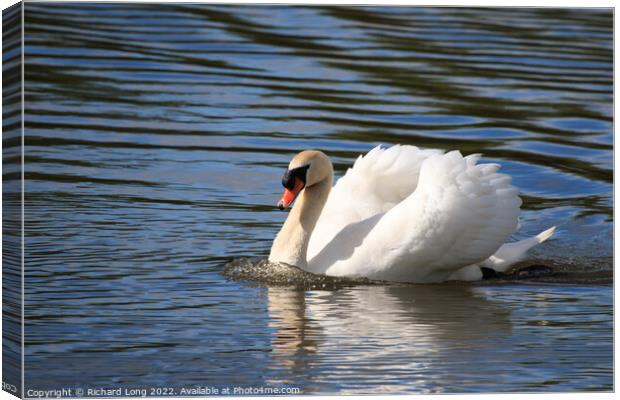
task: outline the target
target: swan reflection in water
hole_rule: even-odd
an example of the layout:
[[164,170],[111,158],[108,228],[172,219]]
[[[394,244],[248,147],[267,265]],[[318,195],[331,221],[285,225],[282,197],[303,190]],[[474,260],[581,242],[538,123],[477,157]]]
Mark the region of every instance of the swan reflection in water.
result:
[[268,288],[269,326],[274,330],[271,338],[272,354],[268,384],[295,386],[295,382],[304,382],[303,392],[320,393],[324,387],[338,387],[340,393],[401,393],[459,391],[458,387],[442,388],[441,383],[447,378],[452,382],[462,381],[464,387],[459,390],[466,390],[466,375],[460,378],[455,376],[478,366],[489,371],[497,382],[492,360],[483,360],[480,356],[482,350],[488,356],[490,351],[501,351],[502,344],[511,336],[510,307],[487,300],[475,287],[456,284],[442,285],[407,285],[361,286],[331,291],[305,291],[287,288]]

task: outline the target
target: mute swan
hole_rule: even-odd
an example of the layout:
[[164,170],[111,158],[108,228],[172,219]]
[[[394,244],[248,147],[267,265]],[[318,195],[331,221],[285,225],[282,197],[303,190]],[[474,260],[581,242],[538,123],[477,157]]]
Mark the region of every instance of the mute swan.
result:
[[330,159],[323,152],[311,150],[302,151],[292,159],[281,181],[286,190],[277,205],[282,211],[297,200],[282,228],[274,240],[268,261],[286,263],[314,273],[335,276],[361,277],[398,282],[439,282],[447,280],[477,280],[482,278],[481,266],[502,272],[524,258],[529,249],[551,237],[555,231],[553,227],[531,238],[508,244],[503,244],[517,228],[521,202],[509,176],[497,172],[499,164],[476,164],[481,155],[475,154],[464,157],[457,151],[424,150],[408,145],[396,145],[387,149],[378,146],[364,156],[359,156],[354,164],[332,189],[333,169]]

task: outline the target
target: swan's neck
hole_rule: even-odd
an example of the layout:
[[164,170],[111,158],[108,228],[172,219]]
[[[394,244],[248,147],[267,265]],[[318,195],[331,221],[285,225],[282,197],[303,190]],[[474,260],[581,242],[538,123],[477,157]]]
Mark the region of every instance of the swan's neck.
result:
[[306,258],[308,245],[311,234],[326,202],[332,185],[332,177],[329,178],[309,187],[305,188],[299,196],[296,202],[282,228],[274,240],[269,257],[269,261],[274,262],[281,262],[296,266],[303,269],[307,268],[307,262]]

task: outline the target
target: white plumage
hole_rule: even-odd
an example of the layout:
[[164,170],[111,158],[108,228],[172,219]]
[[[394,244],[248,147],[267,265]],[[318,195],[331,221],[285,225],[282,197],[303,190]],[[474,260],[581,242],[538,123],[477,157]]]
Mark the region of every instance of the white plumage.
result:
[[473,280],[482,278],[479,265],[502,271],[521,259],[531,247],[545,240],[553,234],[554,227],[535,237],[518,242],[503,245],[517,228],[521,202],[509,176],[497,172],[499,164],[477,164],[480,155],[462,156],[459,151],[422,150],[414,146],[398,145],[385,149],[377,147],[364,156],[360,156],[354,164],[332,189],[309,239],[305,270],[335,276],[362,276],[374,279],[408,282],[436,282],[450,279]]

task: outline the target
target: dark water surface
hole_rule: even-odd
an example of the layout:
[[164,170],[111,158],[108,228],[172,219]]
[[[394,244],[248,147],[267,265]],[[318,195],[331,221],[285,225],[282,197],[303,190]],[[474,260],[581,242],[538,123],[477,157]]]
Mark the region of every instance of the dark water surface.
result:
[[[604,10],[242,6],[26,3],[26,222],[26,389],[93,387],[192,387],[196,386],[297,387],[304,393],[405,393],[432,392],[612,390],[612,381],[612,11]],[[265,257],[285,215],[274,206],[281,191],[280,176],[294,152],[317,147],[330,155],[340,176],[357,156],[378,144],[401,143],[484,154],[484,161],[499,162],[523,193],[522,227],[515,240],[558,225],[556,237],[532,253],[532,262],[555,265],[575,280],[497,282],[473,284],[347,286],[333,290],[304,290],[232,280],[221,273],[227,261],[242,256]]]

